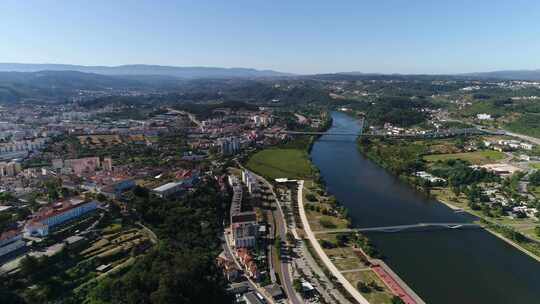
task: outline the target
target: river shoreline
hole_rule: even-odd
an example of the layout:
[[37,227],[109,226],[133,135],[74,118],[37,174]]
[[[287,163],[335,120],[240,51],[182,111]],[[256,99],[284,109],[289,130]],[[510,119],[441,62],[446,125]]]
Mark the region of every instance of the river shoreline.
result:
[[[388,278],[383,278],[380,273],[373,271],[395,296],[405,300],[406,303],[426,304],[424,300],[386,263],[382,260],[371,257],[364,252],[361,248],[356,248],[374,265],[383,269],[385,276],[391,277],[392,284],[397,284],[400,291],[396,293],[391,283],[389,283]],[[301,193],[304,187],[304,180],[299,182],[300,192],[298,196],[298,202],[303,226],[305,227],[308,239],[319,255],[325,262],[327,269],[330,269],[343,284],[345,279],[330,260],[316,239],[311,230],[307,215],[305,215],[303,198]],[[317,173],[317,178],[313,179],[311,182],[321,189],[328,193],[327,187],[321,175]],[[345,285],[347,290],[357,301],[359,297],[363,298],[357,290],[350,283]],[[313,146],[322,135],[318,135],[311,138],[307,150],[309,156],[311,153]],[[330,115],[329,123],[323,130],[328,131],[333,125],[333,121]],[[321,170],[315,165],[310,157],[308,160],[317,171]],[[350,227],[352,223],[348,219]],[[344,206],[338,202],[338,205]],[[329,262],[333,265],[328,265]]]
[[[353,250],[357,250],[362,253],[373,266],[381,267],[385,275],[392,278],[390,283],[388,278],[385,279],[379,272],[374,272],[385,285],[388,289],[392,291],[395,296],[405,300],[405,303],[425,304],[422,298],[397,274],[392,270],[390,266],[380,259],[376,259],[368,255],[360,248],[353,248]],[[302,179],[299,183],[298,203],[300,212],[300,216],[304,230],[311,244],[315,249],[320,258],[324,261],[325,265],[338,279],[347,288],[345,288],[354,298],[360,297],[365,300],[361,294],[356,290],[350,290],[355,288],[342,276],[340,272],[326,254],[319,244],[311,229],[308,218],[304,209],[304,202],[302,193],[304,188],[304,182]],[[325,186],[315,181],[311,181],[320,188],[326,191],[327,190]],[[397,288],[401,292],[395,292],[396,288],[392,284],[396,284],[400,287]]]
[[[413,289],[428,303],[446,304],[463,303],[495,304],[518,303],[536,303],[540,296],[538,271],[540,271],[540,264],[491,232],[484,229],[443,229],[430,231],[404,231],[393,233],[380,233],[367,235],[374,245],[384,254],[386,263]],[[332,133],[350,133],[360,131],[358,121],[343,113],[333,112],[334,123],[329,133],[315,143],[310,156],[313,164],[319,168],[325,189],[346,209],[354,227],[366,228],[434,222],[471,222],[470,214],[451,209],[404,182],[407,175],[398,178],[380,165],[358,152],[358,140],[354,137],[335,137]],[[320,224],[310,219],[313,229],[318,230]],[[460,199],[458,206],[464,207],[465,201]],[[495,229],[506,236],[507,231]],[[534,250],[536,245],[524,244]],[[342,261],[338,259],[337,263],[343,265]]]
[[[500,239],[517,249],[523,253],[539,262],[540,262],[540,257],[519,245],[519,244],[507,238],[501,234],[486,226],[482,226],[483,229],[489,232]],[[478,215],[473,213],[468,210],[459,207],[436,196],[435,195],[436,200],[440,203],[445,205],[451,209],[456,210],[461,210],[473,216],[478,217]],[[489,220],[483,217],[479,217],[487,221]]]
[[[540,256],[539,256],[525,248],[518,243],[504,236],[500,233],[482,224],[482,228],[496,237],[512,246],[521,252],[532,258],[540,263]],[[492,224],[500,225],[492,222],[488,217],[482,215],[476,214],[465,208],[460,207],[453,204],[444,199],[440,195],[436,195],[431,194],[430,197],[434,198],[437,202],[442,204],[455,211],[460,211],[465,212],[470,215],[481,219]],[[359,144],[357,146],[359,153],[378,166],[396,178],[403,181],[413,190],[418,191],[417,187],[412,187],[413,185],[409,179],[412,176],[398,176],[386,168],[384,164],[382,164],[378,161],[371,158],[368,153],[364,153]],[[423,194],[423,192],[419,192]]]

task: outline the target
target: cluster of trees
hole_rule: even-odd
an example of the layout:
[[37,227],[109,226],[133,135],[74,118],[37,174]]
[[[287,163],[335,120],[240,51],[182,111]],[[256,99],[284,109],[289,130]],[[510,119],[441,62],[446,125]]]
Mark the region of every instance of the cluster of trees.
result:
[[[327,91],[322,84],[315,81],[284,81],[276,86],[274,81],[238,79],[201,79],[182,82],[176,81],[174,86],[163,87],[161,91],[166,93],[154,94],[149,92],[142,96],[108,96],[90,100],[83,102],[83,106],[90,108],[100,108],[108,105],[144,107],[166,105],[186,105],[192,109],[194,104],[204,105],[234,102],[243,102],[251,104],[258,103],[277,103],[281,105],[302,104],[329,104],[331,100]],[[209,112],[200,112],[204,115]],[[2,93],[0,86],[0,98]]]
[[337,227],[336,225],[330,216],[327,216],[323,215],[319,220],[320,225],[324,228],[329,229],[333,229]]
[[337,246],[342,247],[347,245],[350,241],[352,237],[350,233],[340,233],[336,235],[336,242]]
[[[201,185],[199,189],[179,199],[173,200],[162,199],[150,194],[146,188],[137,187],[130,195],[128,205],[137,210],[136,214],[138,218],[155,232],[159,240],[158,244],[145,255],[137,257],[133,266],[100,280],[91,280],[95,275],[95,267],[107,261],[91,260],[81,264],[78,253],[68,248],[51,257],[27,257],[22,260],[19,274],[0,281],[0,303],[79,303],[96,304],[119,303],[147,303],[151,304],[172,303],[232,303],[232,299],[226,291],[226,281],[221,271],[215,264],[215,258],[221,250],[219,235],[222,230],[225,203],[229,201],[228,194],[221,194],[215,181],[209,180]],[[36,288],[28,289],[29,285],[36,285]]]
[[[40,257],[28,256],[24,257],[20,263],[20,268],[18,273],[0,280],[0,303],[50,303],[61,299],[68,303],[71,301],[68,294],[75,288],[84,282],[89,280],[95,276],[95,267],[100,263],[98,259],[90,260],[85,263],[80,263],[80,256],[69,247],[65,247],[57,253],[51,256],[44,255]],[[73,267],[74,271],[66,272],[64,270]],[[32,288],[26,288],[29,286],[35,286]]]
[[339,247],[343,247],[347,246],[349,242],[353,239],[353,237],[351,233],[340,233],[336,235],[336,239],[335,241],[327,240],[320,240],[319,242],[323,248],[328,249],[336,248]]
[[500,180],[498,176],[491,172],[490,172],[483,168],[477,169],[470,168],[470,163],[466,161],[457,159],[451,159],[443,161],[437,161],[429,170],[433,175],[447,179],[451,187],[458,187],[484,182],[496,182]]
[[97,286],[88,292],[86,301],[93,304],[104,303],[231,303],[232,299],[226,292],[226,282],[221,272],[215,264],[215,257],[219,254],[220,246],[218,235],[221,230],[220,224],[223,219],[223,208],[226,198],[219,193],[214,181],[210,181],[194,192],[179,200],[167,200],[158,198],[152,195],[144,188],[136,188],[129,204],[135,207],[141,216],[141,220],[152,228],[160,240],[158,246],[148,254],[139,259],[127,273],[119,277],[101,280]]
[[[31,213],[28,207],[24,208],[17,208],[13,211],[14,210],[7,210],[0,213],[0,234],[6,230],[17,227],[16,221],[24,220],[27,216],[31,214]],[[9,192],[4,192],[0,194],[0,202],[6,202],[10,201],[14,199]]]
[[333,242],[328,240],[319,240],[319,242],[322,248],[327,249],[332,249],[337,247],[336,243]]
[[373,124],[378,125],[382,125],[385,123],[390,123],[397,126],[405,127],[409,127],[413,125],[419,124],[425,121],[427,117],[425,113],[420,111],[421,108],[428,108],[433,106],[426,98],[391,97],[382,97],[375,102],[369,103],[365,110],[367,119]]
[[489,217],[499,217],[504,215],[504,209],[502,205],[498,204],[492,204],[491,207],[484,203],[491,201],[475,183],[469,187],[465,187],[463,192],[464,192],[468,199],[468,206],[473,210],[481,210],[483,214]]
[[359,143],[359,148],[361,152],[386,169],[399,176],[402,175],[409,175],[414,172],[420,171],[425,169],[425,161],[421,158],[427,149],[424,145],[404,140],[387,139],[381,138],[377,139],[375,138],[361,137]]
[[370,281],[372,282],[367,283],[360,281],[357,284],[357,286],[358,290],[362,293],[370,293],[373,291],[381,292],[385,289],[383,287],[378,285],[375,281]]
[[356,246],[362,249],[365,253],[371,257],[377,258],[381,258],[381,254],[371,242],[367,237],[359,233],[356,233],[352,239],[352,241]]
[[256,110],[259,108],[255,105],[239,101],[228,101],[226,102],[214,103],[210,104],[192,103],[185,103],[179,104],[175,106],[176,109],[188,112],[193,114],[200,119],[205,119],[210,118],[217,115],[224,115],[221,113],[213,113],[214,110],[221,108],[227,108],[235,111],[240,110]]
[[539,170],[529,175],[529,181],[531,185],[536,186],[540,186],[540,170]]

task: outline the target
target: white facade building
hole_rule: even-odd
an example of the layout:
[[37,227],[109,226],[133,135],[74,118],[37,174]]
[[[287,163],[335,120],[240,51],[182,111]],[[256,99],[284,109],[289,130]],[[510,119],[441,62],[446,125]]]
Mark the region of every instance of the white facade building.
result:
[[93,210],[97,209],[98,204],[95,200],[90,202],[72,203],[59,203],[51,207],[46,207],[37,212],[25,225],[25,233],[32,235],[44,236],[48,235],[50,228],[70,220],[81,216]]

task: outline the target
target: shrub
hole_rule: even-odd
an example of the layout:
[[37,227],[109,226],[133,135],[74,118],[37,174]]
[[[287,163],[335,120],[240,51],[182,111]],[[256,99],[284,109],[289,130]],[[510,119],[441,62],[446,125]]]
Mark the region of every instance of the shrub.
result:
[[331,219],[331,218],[326,216],[322,216],[319,220],[319,224],[320,223],[322,227],[329,229],[333,229],[337,227]]

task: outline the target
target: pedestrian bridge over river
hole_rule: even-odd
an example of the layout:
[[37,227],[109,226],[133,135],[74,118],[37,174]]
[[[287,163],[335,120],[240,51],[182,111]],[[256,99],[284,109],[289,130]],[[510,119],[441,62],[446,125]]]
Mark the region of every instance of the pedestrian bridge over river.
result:
[[415,229],[429,229],[433,228],[444,229],[451,229],[474,228],[481,228],[481,226],[477,224],[471,223],[419,223],[417,224],[404,225],[386,226],[379,227],[357,228],[337,229],[333,229],[321,231],[314,231],[314,234],[338,233],[353,232],[389,232],[387,233],[395,232],[399,232],[404,230]]

